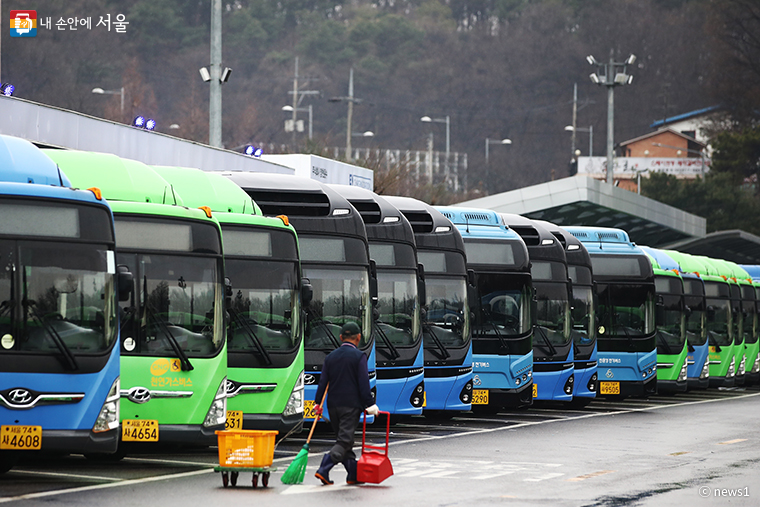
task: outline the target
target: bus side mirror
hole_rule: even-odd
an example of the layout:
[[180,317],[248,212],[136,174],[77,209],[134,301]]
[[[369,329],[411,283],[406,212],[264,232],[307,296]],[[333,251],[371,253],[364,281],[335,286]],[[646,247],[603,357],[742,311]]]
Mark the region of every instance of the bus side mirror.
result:
[[534,287],[532,291],[531,302],[531,309],[530,307],[531,315],[531,322],[532,326],[536,326],[538,322],[538,303],[537,295]]
[[117,281],[119,301],[128,301],[133,291],[133,276],[127,265],[119,265],[117,268]]
[[313,287],[310,282],[310,279],[306,278],[301,278],[301,302],[304,307],[308,305],[313,299]]
[[425,279],[424,266],[420,262],[417,266],[417,275],[418,295],[421,307],[423,310],[426,305],[426,290]]
[[233,294],[232,286],[230,278],[226,277],[224,279],[224,297],[225,303],[228,307],[231,303],[231,299]]
[[467,277],[468,285],[472,287],[476,287],[477,286],[477,282],[475,273],[473,269],[468,269],[467,272]]
[[712,323],[715,319],[716,313],[715,307],[711,305],[709,306],[708,306],[706,311],[707,321]]
[[372,259],[370,259],[370,281],[370,298],[372,306],[377,306],[379,302],[378,293],[377,271],[376,262]]

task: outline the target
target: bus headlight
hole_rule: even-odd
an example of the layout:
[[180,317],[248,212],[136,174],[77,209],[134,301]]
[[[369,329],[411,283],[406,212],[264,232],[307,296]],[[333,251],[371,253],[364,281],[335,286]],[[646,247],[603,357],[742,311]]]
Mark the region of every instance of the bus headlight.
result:
[[743,356],[739,365],[738,372],[737,374],[740,375],[740,376],[745,374],[746,368],[745,370],[746,360],[746,356]]
[[304,410],[304,372],[302,371],[299,376],[284,410],[283,412],[283,416],[293,416],[299,414],[303,414]]
[[208,411],[203,424],[204,427],[223,425],[226,421],[226,403],[227,399],[226,388],[226,377],[225,377],[218,388],[213,401]]
[[708,355],[705,360],[702,370],[699,377],[700,379],[704,379],[709,378],[709,355]]
[[735,373],[735,357],[732,357],[731,361],[729,365],[726,377],[733,377]]
[[120,389],[120,378],[117,377],[110,388],[105,401],[92,429],[95,433],[108,431],[119,427],[119,411]]
[[685,362],[682,366],[682,367],[678,376],[677,381],[685,381],[687,378],[687,366]]
[[751,371],[752,373],[756,373],[760,372],[760,352],[756,357],[754,364]]

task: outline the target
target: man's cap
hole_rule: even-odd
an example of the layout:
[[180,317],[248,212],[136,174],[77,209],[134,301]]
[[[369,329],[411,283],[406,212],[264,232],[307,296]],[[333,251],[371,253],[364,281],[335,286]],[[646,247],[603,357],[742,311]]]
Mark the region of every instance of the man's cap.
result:
[[345,336],[352,336],[361,333],[361,329],[357,323],[353,322],[347,322],[342,326],[340,335]]

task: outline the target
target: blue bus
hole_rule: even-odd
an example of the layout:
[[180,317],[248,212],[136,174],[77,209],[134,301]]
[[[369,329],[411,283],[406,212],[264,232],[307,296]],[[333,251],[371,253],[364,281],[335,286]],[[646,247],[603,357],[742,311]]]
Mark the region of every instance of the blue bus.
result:
[[574,350],[571,332],[572,328],[571,305],[571,285],[568,277],[567,262],[563,246],[546,228],[531,220],[516,214],[500,214],[508,227],[520,235],[527,246],[531,268],[531,273],[536,300],[535,321],[533,332],[533,395],[535,400],[571,402],[573,398],[574,374]]
[[535,220],[535,222],[547,228],[557,239],[564,248],[567,261],[568,275],[572,284],[572,329],[574,368],[573,397],[572,406],[581,407],[588,405],[596,397],[598,382],[596,328],[596,302],[593,279],[591,258],[585,246],[574,236],[562,228],[548,222]]
[[0,473],[7,472],[21,456],[50,452],[75,453],[107,453],[116,451],[119,434],[119,402],[120,390],[118,300],[128,298],[131,274],[116,266],[113,215],[98,189],[71,190],[69,181],[52,160],[26,140],[0,135],[0,240],[0,293]]
[[472,350],[470,311],[468,296],[471,276],[474,284],[474,272],[467,272],[464,242],[458,229],[440,212],[424,202],[406,197],[384,197],[387,201],[400,210],[409,221],[415,234],[418,259],[423,267],[426,298],[424,302],[422,321],[424,356],[425,395],[424,414],[432,417],[452,415],[458,411],[467,411],[471,409],[473,385]]
[[473,366],[473,409],[492,411],[507,407],[531,406],[534,394],[533,373],[533,345],[532,341],[534,295],[527,247],[520,236],[505,225],[500,215],[490,210],[439,206],[435,207],[458,228],[464,240],[468,269],[473,269],[476,289],[474,297],[470,297],[470,306],[475,315],[472,330]]
[[373,317],[373,338],[375,343],[377,376],[377,403],[380,409],[395,415],[421,415],[425,399],[424,370],[424,357],[420,316],[420,300],[425,298],[424,273],[418,264],[415,237],[411,225],[401,212],[380,196],[361,187],[344,185],[328,185],[346,198],[357,211],[364,221],[369,247],[370,259],[374,261],[377,271],[378,300]]
[[[359,324],[363,332],[359,348],[368,356],[368,370],[373,397],[377,400],[375,344],[372,331],[372,312],[377,303],[377,280],[375,263],[370,261],[366,229],[362,217],[348,201],[332,188],[310,179],[286,175],[240,172],[221,172],[240,187],[258,204],[265,216],[287,216],[290,224],[295,228],[298,238],[303,276],[308,279],[313,291],[312,299],[304,306],[306,325],[304,335],[304,379],[305,387],[304,420],[315,418],[315,397],[324,357],[340,345],[340,328],[349,321]],[[330,418],[325,406],[325,417]]]
[[635,396],[646,397],[656,393],[657,355],[655,336],[655,293],[654,274],[650,261],[643,251],[630,241],[627,233],[620,229],[596,227],[568,226],[564,228],[584,243],[591,257],[597,302],[597,333],[599,385],[598,396]]

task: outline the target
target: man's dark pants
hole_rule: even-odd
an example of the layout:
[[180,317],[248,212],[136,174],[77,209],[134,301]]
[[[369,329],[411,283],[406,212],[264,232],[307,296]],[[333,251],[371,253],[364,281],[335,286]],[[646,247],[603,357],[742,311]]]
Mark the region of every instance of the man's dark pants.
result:
[[351,407],[338,407],[328,406],[330,418],[330,422],[336,435],[336,442],[329,452],[332,462],[336,464],[342,462],[348,458],[353,460],[357,459],[353,450],[355,438],[355,432],[358,425],[360,417],[363,411],[362,409]]

